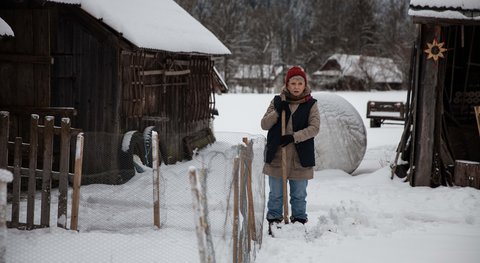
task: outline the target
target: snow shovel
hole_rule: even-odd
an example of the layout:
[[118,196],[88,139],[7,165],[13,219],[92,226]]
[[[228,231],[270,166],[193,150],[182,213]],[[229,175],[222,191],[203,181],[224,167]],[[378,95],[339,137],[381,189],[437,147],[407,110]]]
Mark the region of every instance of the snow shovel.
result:
[[[282,146],[281,151],[282,149],[281,155],[282,153],[282,174],[283,196],[283,204],[284,218],[284,222],[285,224],[289,224],[288,210],[288,205],[287,198],[288,200],[287,189],[287,166],[286,168],[287,163],[286,148]],[[281,115],[281,135],[283,136],[285,135],[286,123],[286,112],[283,108]]]

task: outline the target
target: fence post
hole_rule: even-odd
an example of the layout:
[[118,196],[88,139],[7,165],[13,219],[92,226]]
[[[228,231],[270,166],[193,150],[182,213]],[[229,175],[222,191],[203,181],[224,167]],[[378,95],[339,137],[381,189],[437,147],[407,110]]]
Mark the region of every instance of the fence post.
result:
[[6,245],[6,219],[7,193],[7,189],[6,184],[12,180],[12,174],[8,170],[0,169],[0,263],[5,263]]
[[15,137],[14,156],[14,167],[12,187],[12,202],[11,223],[11,227],[15,227],[15,228],[19,226],[20,205],[21,183],[21,177],[22,155],[22,137]]
[[30,131],[30,138],[29,161],[29,169],[28,186],[27,209],[27,229],[33,229],[34,227],[35,200],[36,190],[36,177],[37,161],[38,139],[38,129],[39,115],[35,114],[31,114]]
[[233,178],[232,182],[232,186],[234,195],[233,202],[233,228],[232,232],[233,240],[233,263],[237,263],[239,258],[239,253],[238,249],[239,241],[239,234],[238,236],[239,228],[239,159],[237,156],[234,160],[233,173],[232,178]]
[[0,111],[0,169],[6,169],[8,164],[8,146],[9,126],[9,112],[5,111]]
[[50,227],[50,214],[51,192],[51,181],[53,148],[54,126],[54,116],[46,116],[44,122],[43,138],[44,142],[43,161],[43,167],[41,199],[41,217],[40,224],[45,227]]
[[207,193],[207,170],[204,168],[202,168],[200,173],[200,177],[201,195],[200,194],[201,199],[201,203],[203,211],[203,215],[205,219],[204,233],[206,240],[206,262],[210,263],[214,263],[215,261],[215,254],[210,227],[208,220],[208,205],[206,193]]
[[160,228],[160,178],[159,155],[158,144],[159,146],[158,134],[156,131],[152,131],[152,157],[153,179],[153,211],[154,225],[158,228]]
[[[247,190],[248,200],[247,198],[248,206],[248,223],[250,234],[251,240],[257,241],[256,228],[256,222],[255,218],[253,198],[252,183],[252,167],[253,155],[252,142],[248,143],[248,138],[244,137],[243,141],[247,146],[246,151],[245,158],[247,170]],[[250,241],[249,243],[249,250],[250,248]]]
[[[70,143],[71,135],[70,131],[71,125],[69,118],[61,118],[61,132],[60,155],[59,182],[58,205],[57,222],[57,226],[63,228],[67,228],[67,204],[68,196],[67,198],[68,190],[69,162],[70,162]],[[83,153],[83,134],[82,136],[82,155]],[[77,144],[78,142],[78,135],[77,137]],[[77,154],[79,149],[77,148]],[[77,169],[77,167],[74,168]]]
[[192,203],[195,216],[196,230],[198,246],[200,262],[202,263],[206,263],[206,238],[203,229],[206,224],[206,221],[204,216],[203,211],[201,200],[201,188],[199,180],[197,178],[196,171],[195,167],[189,167],[189,177],[191,186],[193,201]]
[[83,156],[84,138],[83,133],[79,133],[77,136],[76,147],[75,164],[75,168],[73,186],[71,217],[70,229],[77,230],[78,224],[78,215],[79,207],[80,191],[82,171]]

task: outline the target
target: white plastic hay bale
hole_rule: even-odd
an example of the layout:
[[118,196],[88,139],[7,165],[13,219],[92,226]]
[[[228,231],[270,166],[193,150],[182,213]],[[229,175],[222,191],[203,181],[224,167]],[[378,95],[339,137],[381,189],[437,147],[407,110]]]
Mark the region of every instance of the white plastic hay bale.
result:
[[320,129],[319,133],[315,138],[315,155],[316,165],[314,169],[318,171],[325,169],[339,169],[351,174],[360,164],[366,151],[367,140],[365,127],[362,118],[354,107],[346,100],[340,96],[332,93],[322,92],[317,92],[312,94],[317,101],[317,105],[320,113]]

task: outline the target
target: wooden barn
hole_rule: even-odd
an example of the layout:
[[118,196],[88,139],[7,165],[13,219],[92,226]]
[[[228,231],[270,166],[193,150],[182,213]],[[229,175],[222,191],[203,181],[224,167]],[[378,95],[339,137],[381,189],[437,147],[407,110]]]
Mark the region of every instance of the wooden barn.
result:
[[403,80],[403,74],[399,68],[392,59],[388,58],[359,55],[341,54],[332,54],[320,68],[312,74],[312,82],[321,89],[332,90],[397,90],[402,88]]
[[[1,0],[0,5],[0,16],[13,30],[15,37],[0,38],[0,110],[9,111],[11,120],[10,139],[20,136],[27,136],[29,114],[52,115],[58,117],[71,117],[72,126],[85,132],[84,174],[102,176],[102,172],[131,167],[131,161],[122,160],[122,153],[128,151],[148,163],[148,158],[145,154],[144,139],[148,140],[149,132],[153,129],[159,132],[161,154],[165,163],[173,163],[189,157],[197,142],[202,140],[201,146],[214,140],[210,127],[215,107],[215,90],[223,89],[213,65],[213,59],[231,52],[208,30],[172,0],[159,1],[153,0],[132,1],[128,0],[105,1],[83,0]],[[133,134],[128,131],[139,131]]]
[[480,188],[480,116],[475,116],[475,108],[480,115],[480,27],[480,1],[452,0],[433,1],[411,0],[409,12],[417,26],[416,52],[412,55],[411,82],[411,92],[408,97],[410,109],[402,139],[399,145],[399,152],[406,163],[396,166],[396,172],[405,171],[412,186],[430,186],[449,185],[472,186]]

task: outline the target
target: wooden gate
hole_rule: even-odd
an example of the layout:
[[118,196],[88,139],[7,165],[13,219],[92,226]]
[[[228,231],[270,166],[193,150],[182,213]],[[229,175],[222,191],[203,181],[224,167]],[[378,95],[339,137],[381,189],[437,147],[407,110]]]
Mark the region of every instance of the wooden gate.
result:
[[[7,224],[9,228],[30,229],[50,227],[51,189],[53,180],[58,181],[58,202],[57,227],[67,228],[67,199],[69,177],[75,177],[74,182],[81,174],[83,143],[83,136],[78,129],[71,128],[70,118],[62,118],[60,127],[54,126],[55,117],[51,116],[45,116],[43,125],[39,124],[39,117],[36,113],[31,115],[30,124],[30,138],[28,143],[23,141],[23,137],[16,137],[14,141],[8,141],[9,127],[9,112],[4,111],[0,113],[0,168],[7,169],[13,172],[11,199],[12,208],[11,219]],[[25,194],[22,184],[22,179],[27,179],[26,194],[27,204],[26,221],[20,222],[20,197]],[[70,173],[70,145],[72,136],[77,136],[76,155],[74,173]],[[41,206],[39,223],[35,223],[35,199],[37,188],[41,188]],[[78,207],[72,207],[72,220],[71,225],[76,227]],[[60,151],[58,156],[54,155],[54,140],[60,141]],[[54,157],[59,157],[59,171],[54,171],[52,166]],[[78,196],[75,191],[79,191],[79,186],[74,186],[74,196]],[[23,160],[28,160],[28,168],[23,166]],[[41,181],[41,187],[37,187],[37,180]],[[42,169],[37,168],[38,163],[42,163]],[[79,203],[73,199],[72,204]],[[8,156],[9,150],[14,153]]]

